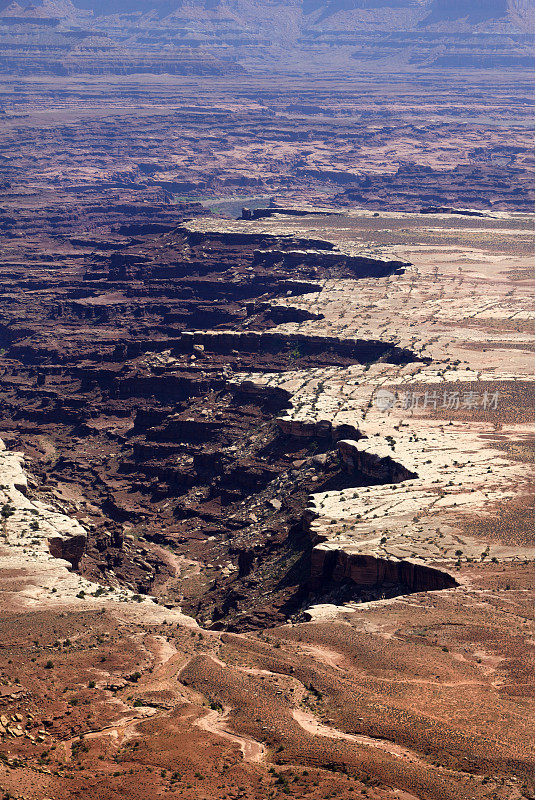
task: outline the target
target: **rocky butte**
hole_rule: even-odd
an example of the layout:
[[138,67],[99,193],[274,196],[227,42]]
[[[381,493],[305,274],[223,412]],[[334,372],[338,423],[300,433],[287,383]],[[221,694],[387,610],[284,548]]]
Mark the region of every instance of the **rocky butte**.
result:
[[438,0],[137,1],[49,0],[30,5],[0,1],[0,786],[3,797],[24,800],[264,799],[525,800],[535,797],[534,624],[535,377],[533,88],[535,4]]

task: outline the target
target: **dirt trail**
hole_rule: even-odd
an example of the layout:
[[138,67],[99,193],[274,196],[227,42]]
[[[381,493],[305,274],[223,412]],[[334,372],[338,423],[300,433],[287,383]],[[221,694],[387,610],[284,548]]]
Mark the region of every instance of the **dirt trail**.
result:
[[156,660],[154,664],[155,669],[162,667],[174,656],[178,653],[177,648],[163,636],[155,636],[153,639],[155,646],[153,651]]
[[196,720],[194,724],[202,730],[212,733],[239,745],[243,755],[244,760],[253,763],[259,763],[264,760],[266,751],[264,745],[249,737],[239,736],[228,731],[225,724],[231,708],[225,708],[223,713],[213,710],[209,712],[203,717]]
[[153,716],[158,713],[158,709],[144,707],[137,710],[138,714],[124,717],[116,722],[97,731],[92,731],[87,733],[84,738],[97,738],[102,735],[110,735],[115,738],[125,739],[130,738],[135,734],[135,730],[138,724],[148,718]]
[[[138,724],[158,713],[156,709],[146,707],[137,709],[136,714],[123,717],[113,723],[98,730],[91,730],[84,734],[84,740],[97,739],[104,736],[109,736],[113,739],[121,743],[138,735],[137,730]],[[72,747],[75,742],[79,741],[79,737],[75,737],[60,743],[59,752],[63,752],[63,756],[66,764],[72,760]]]
[[341,671],[340,662],[345,661],[345,656],[339,652],[331,650],[323,646],[309,645],[301,645],[300,650],[310,655],[325,665],[333,667],[336,671]]
[[417,764],[428,770],[429,764],[420,758],[410,750],[394,744],[386,740],[378,739],[358,734],[349,734],[332,727],[325,725],[317,720],[311,713],[300,709],[294,709],[292,713],[294,720],[307,732],[316,736],[322,736],[333,739],[340,739],[353,742],[358,745],[380,749],[397,758],[399,758],[413,764]]
[[[253,763],[258,763],[263,761],[266,753],[266,749],[263,744],[251,738],[235,734],[229,731],[226,726],[227,718],[232,708],[226,706],[223,711],[211,710],[203,717],[196,720],[194,724],[203,730],[219,736],[239,745],[243,755],[244,760]],[[226,668],[227,664],[212,653],[209,658],[221,667]],[[188,665],[186,664],[182,669]]]
[[189,559],[182,555],[177,555],[163,547],[158,545],[153,545],[153,551],[169,566],[172,571],[173,575],[166,580],[159,587],[159,593],[164,593],[170,587],[172,588],[175,579],[183,577],[185,571],[189,570],[189,576],[196,576],[200,574],[201,570],[200,562]]
[[[485,687],[489,684],[483,681],[472,679],[466,679],[453,681],[441,680],[434,680],[427,678],[404,678],[375,675],[362,670],[362,676],[366,679],[384,683],[414,685],[431,686],[436,686],[442,688],[448,688],[462,686],[478,686]],[[325,665],[332,667],[338,671],[342,671],[340,664],[344,661],[346,657],[340,653],[321,646],[305,645],[301,645],[300,650],[312,656]],[[454,658],[466,661],[468,660],[454,654]],[[358,675],[356,668],[352,674]]]

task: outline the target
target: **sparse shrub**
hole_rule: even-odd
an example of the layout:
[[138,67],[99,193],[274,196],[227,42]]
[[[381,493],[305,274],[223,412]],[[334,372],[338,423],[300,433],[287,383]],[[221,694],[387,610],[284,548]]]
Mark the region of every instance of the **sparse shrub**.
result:
[[72,753],[74,758],[78,757],[81,753],[85,753],[89,752],[89,748],[85,742],[81,739],[73,743],[71,747]]
[[293,350],[289,352],[288,356],[289,360],[297,360],[302,357],[302,353],[299,346],[296,346]]
[[321,692],[315,688],[311,683],[307,688],[314,696],[318,701],[322,700],[323,696]]

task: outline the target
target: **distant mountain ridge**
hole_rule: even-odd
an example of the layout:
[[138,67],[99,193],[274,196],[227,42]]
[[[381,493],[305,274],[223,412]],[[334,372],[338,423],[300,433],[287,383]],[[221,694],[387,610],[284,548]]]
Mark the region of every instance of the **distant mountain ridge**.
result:
[[6,44],[5,63],[11,63],[15,44],[23,49],[31,43],[39,50],[39,41],[31,31],[48,26],[66,39],[57,46],[69,50],[81,31],[111,38],[117,46],[151,54],[150,64],[181,49],[188,64],[198,61],[213,70],[227,69],[231,62],[248,70],[256,68],[328,71],[447,69],[535,69],[535,0],[33,0],[0,0],[0,25],[5,28]]
[[514,31],[535,32],[535,0],[38,0],[31,2],[0,0],[0,13],[5,14],[9,7],[20,9],[22,15],[39,14],[40,9],[63,16],[77,11],[88,12],[95,16],[126,15],[131,14],[163,18],[178,16],[182,19],[201,17],[206,20],[230,17],[239,26],[259,33],[270,21],[275,24],[267,30],[273,34],[287,22],[303,30],[328,27],[356,30],[362,25],[367,29],[376,21],[379,27],[383,25],[386,11],[390,19],[392,31],[440,27],[446,33],[450,25],[456,31],[461,24],[467,29],[480,29],[486,25],[492,26],[499,25]]
[[326,20],[360,11],[370,14],[383,9],[410,10],[416,16],[418,25],[423,26],[464,21],[469,25],[476,25],[487,22],[508,24],[515,23],[524,15],[529,16],[535,12],[535,2],[531,0],[281,0],[277,2],[270,2],[251,0],[72,0],[75,6],[98,14],[121,13],[148,13],[169,14],[178,12],[183,14],[194,13],[196,9],[208,14],[228,12],[245,21],[249,18],[266,18],[275,7],[278,13],[287,13],[301,18],[304,24],[319,24]]
[[[171,15],[194,16],[198,13],[205,17],[225,15],[232,15],[238,23],[248,24],[269,19],[274,12],[278,15],[289,15],[303,27],[320,25],[326,21],[357,20],[360,12],[373,19],[374,12],[379,15],[388,8],[395,12],[406,11],[419,28],[424,27],[464,22],[467,26],[476,26],[487,23],[517,25],[523,17],[528,24],[535,14],[535,0],[266,0],[189,0],[71,0],[43,0],[43,2],[20,2],[16,3],[24,10],[43,7],[65,13],[66,6],[91,12],[96,15],[129,14],[156,15],[160,17]],[[9,0],[0,0],[0,10],[14,4]]]

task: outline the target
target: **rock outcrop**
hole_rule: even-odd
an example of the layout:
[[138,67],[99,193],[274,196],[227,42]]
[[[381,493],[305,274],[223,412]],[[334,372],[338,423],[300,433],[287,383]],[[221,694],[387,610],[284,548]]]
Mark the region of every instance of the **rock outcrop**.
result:
[[268,250],[254,250],[253,266],[269,266],[279,265],[286,269],[307,266],[317,271],[317,267],[322,267],[330,274],[336,275],[340,270],[349,271],[355,278],[378,277],[402,273],[405,268],[410,265],[406,262],[360,256],[354,256],[337,251],[315,250],[292,250],[282,251],[274,249]]
[[330,590],[350,584],[354,587],[355,595],[362,589],[374,589],[380,594],[390,588],[394,588],[398,593],[409,592],[436,591],[455,587],[458,583],[447,571],[413,559],[390,559],[371,554],[352,553],[326,545],[319,544],[314,547],[311,558],[311,569],[310,588],[312,592],[325,594]]
[[59,558],[69,562],[74,569],[78,569],[85,550],[87,537],[86,533],[80,526],[73,523],[67,530],[60,530],[48,536],[48,541],[50,552],[55,558]]
[[47,547],[54,558],[63,559],[74,569],[78,568],[86,546],[87,534],[81,524],[55,509],[39,501],[32,501],[28,495],[28,480],[25,470],[25,461],[22,453],[8,451],[3,441],[0,440],[0,478],[2,486],[0,490],[0,500],[2,508],[3,537],[6,543],[18,539],[31,541],[33,546],[39,548]]
[[418,477],[416,473],[409,470],[388,454],[386,455],[370,452],[357,441],[347,439],[339,440],[337,445],[342,460],[349,473],[356,472],[377,483],[396,483],[406,480],[414,479]]

